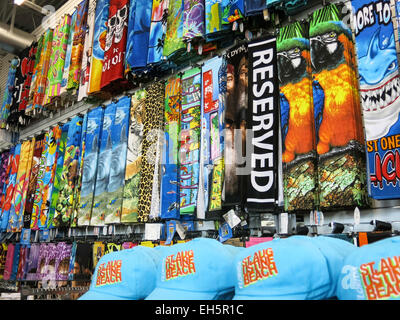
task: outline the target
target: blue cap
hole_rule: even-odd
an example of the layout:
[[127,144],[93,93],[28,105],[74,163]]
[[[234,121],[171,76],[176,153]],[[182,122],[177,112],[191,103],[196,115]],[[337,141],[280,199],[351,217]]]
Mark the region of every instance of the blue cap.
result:
[[236,254],[241,249],[225,245],[214,239],[204,238],[197,238],[188,242],[172,245],[166,250],[162,252],[162,259],[157,271],[157,281],[156,288],[145,300],[227,300],[231,299],[234,293],[235,279],[235,272],[233,262]]
[[137,246],[133,248],[109,253],[101,257],[97,264],[89,291],[80,297],[79,300],[143,300],[154,289],[156,282],[156,270],[159,263],[160,256],[158,252],[152,248],[141,246]]
[[385,299],[396,300],[400,300],[400,236],[388,238],[359,247],[349,255],[345,259],[338,282],[337,289],[337,297],[341,300],[380,300]]
[[276,239],[247,248],[237,255],[235,262],[237,277],[234,300],[314,300],[327,299],[335,296],[338,273],[334,270],[339,270],[347,253],[351,250],[351,244],[342,240],[323,237],[294,236],[284,239]]

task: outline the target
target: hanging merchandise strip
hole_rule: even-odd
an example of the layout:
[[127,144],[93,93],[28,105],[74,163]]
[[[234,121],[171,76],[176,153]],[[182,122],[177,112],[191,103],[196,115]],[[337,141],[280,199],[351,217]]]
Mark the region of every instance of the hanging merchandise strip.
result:
[[[96,8],[95,17],[94,33],[93,46],[93,53],[91,59],[91,65],[89,82],[89,86],[88,93],[94,93],[100,91],[103,68],[105,49],[105,42],[107,38],[108,25],[109,9],[110,0],[99,0]],[[109,28],[111,29],[111,25]]]
[[61,131],[61,135],[59,144],[57,148],[56,168],[53,185],[51,197],[50,206],[47,218],[46,227],[48,229],[55,227],[54,218],[56,210],[56,207],[58,200],[60,188],[60,184],[62,179],[62,175],[64,163],[64,157],[66,150],[70,121],[62,126]]
[[116,103],[116,115],[115,120],[111,128],[112,156],[109,164],[110,168],[109,181],[107,188],[107,200],[106,207],[105,224],[111,224],[120,223],[122,207],[124,187],[125,177],[125,171],[127,156],[128,138],[131,102],[131,98],[127,97],[123,97]]
[[61,86],[65,62],[67,48],[70,31],[71,17],[70,15],[66,15],[57,26],[54,30],[52,44],[52,51],[49,64],[49,68],[47,78],[47,83],[45,96],[43,102],[43,106],[51,103],[53,98],[60,96]]
[[64,157],[64,163],[60,181],[59,184],[59,192],[54,219],[54,225],[57,227],[65,227],[70,225],[74,206],[74,191],[76,186],[78,171],[79,173],[79,161],[81,137],[83,129],[83,118],[80,116],[76,116],[71,120],[68,132],[68,137]]
[[53,41],[54,30],[48,29],[45,34],[43,42],[43,48],[41,54],[39,65],[40,69],[37,76],[36,85],[35,92],[34,90],[33,109],[36,111],[42,111],[45,100],[46,91],[48,79]]
[[205,13],[204,0],[184,0],[183,25],[183,37],[184,41],[190,41],[196,38],[201,38],[204,36],[205,28]]
[[198,193],[199,173],[201,122],[201,72],[200,68],[194,68],[185,72],[182,77],[182,94],[180,148],[180,210],[180,214],[193,214],[196,208]]
[[140,193],[140,185],[142,166],[142,147],[144,126],[146,98],[147,91],[143,89],[140,89],[133,94],[131,103],[130,116],[130,126],[128,140],[128,145],[126,166],[125,175],[125,181],[122,210],[121,223],[126,223],[137,222]]
[[80,198],[80,205],[77,217],[77,222],[78,226],[88,226],[90,222],[92,210],[98,164],[98,157],[100,146],[104,114],[104,110],[101,106],[89,111],[88,115],[87,124],[85,144],[85,152],[83,156],[83,163],[82,182]]
[[87,20],[86,24],[82,28],[85,36],[82,63],[80,79],[78,94],[78,101],[80,101],[84,98],[88,96],[88,92],[90,76],[91,72],[91,59],[93,50],[94,28],[96,9],[97,0],[88,0],[88,11]]
[[[369,193],[372,198],[380,200],[398,198],[400,189],[400,117],[400,98],[398,61],[390,1],[378,1],[352,0],[352,5],[355,22],[355,40],[357,48],[357,52],[360,90],[367,144],[368,177]],[[367,22],[363,17],[367,7],[371,19]],[[397,9],[400,2],[396,1]]]
[[77,165],[76,175],[75,182],[76,180],[75,187],[73,193],[73,198],[72,211],[71,222],[70,226],[73,228],[77,227],[78,217],[78,212],[80,207],[81,199],[81,192],[83,175],[84,163],[84,158],[86,150],[86,138],[87,134],[88,114],[86,113],[83,117],[82,125],[82,129],[80,141],[79,146],[79,155]]
[[67,90],[78,90],[82,71],[82,65],[84,49],[85,33],[85,27],[83,27],[87,24],[88,12],[88,4],[89,0],[83,0],[78,6],[76,10],[77,15],[76,20],[74,27],[73,38],[72,43],[71,58],[68,77]]
[[296,22],[280,29],[277,39],[278,74],[280,89],[280,110],[283,152],[282,157],[284,176],[285,211],[302,210],[311,210],[315,208],[317,197],[317,164],[314,119],[310,45],[308,37],[308,24]]
[[38,43],[35,42],[31,45],[28,58],[24,59],[21,63],[22,76],[24,77],[23,88],[22,86],[20,97],[19,111],[24,115],[29,101],[29,94],[31,86],[35,63],[37,62],[35,60],[36,56]]
[[1,231],[7,231],[8,224],[9,220],[10,211],[16,183],[17,183],[17,175],[19,164],[21,148],[21,142],[15,146],[16,147],[11,149],[12,155],[10,159],[9,164],[8,177],[9,175],[8,181],[6,181],[5,190],[3,193],[5,197],[2,208],[2,212]]
[[12,169],[12,165],[14,160],[15,155],[15,146],[14,146],[10,148],[9,155],[7,163],[7,166],[5,170],[5,179],[3,185],[1,198],[0,207],[0,229],[1,231],[5,231],[2,226],[3,226],[3,220],[7,220],[8,223],[8,214],[6,218],[6,212],[4,208],[5,203],[6,201],[7,193],[7,189],[9,185],[11,176]]
[[[224,86],[219,83],[225,79],[220,76],[226,66],[223,58],[216,57],[207,61],[202,68],[202,110],[201,147],[200,170],[199,197],[198,199],[197,214],[197,218],[205,218],[205,211],[213,211],[222,209],[222,198],[223,176],[224,167],[223,160],[223,131],[224,127],[220,123],[224,113],[223,106],[223,101],[220,100],[220,91]],[[199,208],[203,208],[203,212],[199,212]]]
[[70,68],[71,64],[71,59],[72,49],[74,37],[77,18],[77,14],[78,16],[77,10],[74,10],[73,14],[71,15],[70,28],[69,34],[68,36],[67,47],[65,57],[65,62],[63,70],[62,78],[60,88],[60,96],[62,96],[66,94],[67,93],[67,89],[69,73]]
[[218,38],[222,36],[221,31],[224,30],[221,19],[222,15],[223,8],[222,4],[222,0],[205,0],[205,38],[211,41]]
[[275,211],[278,198],[278,173],[277,171],[279,158],[278,156],[279,122],[279,91],[278,80],[276,76],[277,72],[276,49],[276,40],[273,36],[267,38],[258,40],[249,43],[248,47],[249,63],[249,81],[251,89],[249,92],[248,127],[252,132],[253,137],[252,142],[253,151],[249,156],[251,167],[251,172],[248,179],[247,196],[247,206],[249,211],[258,212],[262,212]]
[[225,105],[225,144],[224,161],[225,167],[223,201],[224,206],[241,205],[246,183],[245,179],[248,172],[244,171],[249,164],[246,160],[246,151],[248,146],[246,144],[246,138],[248,99],[248,49],[246,44],[235,46],[227,51],[226,56],[227,65],[226,68],[226,98]]
[[163,130],[164,116],[165,82],[160,81],[150,84],[146,91],[144,120],[143,125],[142,156],[140,182],[140,194],[138,208],[138,222],[148,222],[151,211],[152,199],[153,191],[154,173],[158,164],[157,159],[160,159],[160,154],[161,150],[158,147],[161,134],[160,130]]
[[8,75],[3,98],[3,103],[0,112],[0,128],[3,129],[6,127],[6,122],[9,116],[13,96],[12,91],[14,87],[16,71],[19,64],[18,59],[13,58],[11,62]]
[[356,79],[355,54],[351,31],[344,23],[341,18],[340,7],[332,4],[314,12],[310,21],[310,39],[313,82],[314,109],[318,158],[319,196],[320,209],[341,207],[366,206],[366,177],[364,143],[359,95]]
[[163,54],[163,47],[166,33],[167,25],[168,7],[170,0],[157,0],[159,1],[153,1],[151,21],[149,39],[148,51],[147,64],[156,64],[162,62]]
[[135,5],[135,10],[130,12],[135,16],[130,17],[129,26],[129,42],[128,47],[129,51],[126,58],[127,64],[127,70],[133,70],[138,69],[146,67],[147,63],[148,52],[150,31],[152,8],[153,1],[143,0],[135,0]]
[[184,50],[186,46],[183,40],[183,18],[184,0],[179,0],[175,1],[169,1],[168,15],[167,20],[167,29],[165,38],[163,51],[163,55],[169,59],[173,59],[173,57]]
[[45,135],[40,135],[35,138],[33,138],[34,144],[33,154],[31,158],[31,170],[27,192],[24,216],[24,228],[29,229],[32,217],[34,212],[33,207],[34,209],[34,203],[37,180],[41,174],[41,170],[42,160],[41,158],[43,149],[47,142],[48,137],[48,133]]
[[180,197],[179,180],[179,148],[181,105],[182,98],[181,93],[181,78],[179,74],[171,77],[167,80],[165,92],[165,113],[164,136],[164,146],[162,167],[161,188],[161,218],[166,219],[179,219],[180,215],[179,210]]
[[[101,78],[101,90],[112,92],[121,85],[127,84],[125,80],[123,84],[124,77],[125,55],[127,40],[127,32],[129,8],[129,0],[110,0],[109,10],[108,27],[109,27],[105,41],[104,59],[103,72]],[[141,49],[140,45],[137,49]]]
[[104,116],[101,135],[100,149],[99,149],[95,188],[94,195],[92,212],[90,224],[92,226],[105,226],[105,216],[107,212],[107,206],[108,200],[106,191],[108,186],[111,167],[112,151],[112,140],[111,138],[113,125],[115,121],[116,113],[116,103],[111,103],[106,108],[104,112]]
[[[10,151],[6,151],[1,153],[0,173],[0,199],[3,197],[3,193],[4,185],[8,177],[7,169],[8,167],[10,156]],[[2,204],[1,199],[0,202],[0,214],[1,212]]]
[[35,181],[33,207],[31,222],[31,229],[45,229],[47,225],[46,225],[54,183],[54,179],[57,163],[58,151],[62,129],[58,125],[46,132],[46,136],[42,152],[40,158],[40,164],[39,171],[37,174],[37,178]]
[[35,95],[37,91],[38,88],[39,78],[41,71],[43,63],[43,53],[45,37],[46,32],[40,38],[38,42],[35,58],[35,62],[33,70],[32,78],[31,83],[28,99],[27,105],[25,110],[25,114],[30,115],[33,113],[34,107]]
[[21,205],[25,204],[23,200],[23,193],[25,188],[26,174],[30,173],[31,162],[33,153],[32,150],[33,148],[32,141],[29,140],[22,143],[21,147],[19,164],[16,178],[16,182],[11,204],[9,215],[9,220],[7,230],[7,232],[20,232],[22,228],[23,222],[23,207],[21,212]]

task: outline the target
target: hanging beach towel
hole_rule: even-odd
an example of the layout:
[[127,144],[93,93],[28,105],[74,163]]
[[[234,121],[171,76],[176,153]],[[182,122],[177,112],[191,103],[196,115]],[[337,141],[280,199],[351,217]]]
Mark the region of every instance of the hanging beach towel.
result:
[[71,58],[73,42],[74,38],[75,28],[77,16],[77,10],[74,10],[73,14],[71,15],[70,28],[67,44],[67,47],[65,56],[65,60],[62,77],[60,88],[60,95],[64,95],[67,93],[67,89],[69,73],[70,68],[71,64]]
[[[71,256],[72,246],[72,244],[70,244],[63,242],[61,242],[56,245],[55,264],[55,280],[58,281],[67,281],[68,279],[69,264]],[[58,283],[61,284],[65,284],[63,283]]]
[[342,20],[342,16],[339,6],[331,4],[314,12],[311,17],[309,29],[313,80],[314,111],[318,160],[319,194],[319,204],[321,209],[340,207],[366,206],[366,176],[364,142],[359,94],[356,77],[355,54],[351,31]]
[[228,25],[240,19],[244,18],[245,9],[244,11],[244,0],[222,0],[223,11],[222,14],[222,24]]
[[170,77],[167,81],[165,92],[165,113],[164,137],[165,141],[164,145],[162,166],[161,195],[161,219],[179,219],[180,215],[179,208],[180,201],[179,178],[179,151],[180,147],[179,142],[180,129],[181,125],[180,120],[182,96],[181,77],[178,75]]
[[125,172],[127,156],[128,139],[131,101],[131,97],[123,97],[116,103],[116,117],[111,129],[112,153],[110,165],[110,171],[109,182],[107,188],[107,200],[106,209],[105,224],[109,224],[120,223],[122,207],[124,187],[125,177]]
[[25,114],[31,116],[33,112],[34,108],[34,101],[36,92],[38,87],[39,75],[40,75],[43,63],[43,59],[42,58],[45,38],[45,34],[43,34],[38,41],[33,70],[31,84],[29,92],[28,100],[27,105],[25,110]]
[[96,11],[97,0],[88,0],[88,12],[86,24],[82,25],[83,32],[85,37],[82,58],[81,72],[80,77],[78,93],[78,101],[80,101],[88,96],[88,91],[89,87],[91,60],[93,48],[94,32],[95,15]]
[[180,189],[180,214],[193,214],[196,208],[198,192],[199,176],[200,145],[201,121],[201,72],[200,68],[194,68],[185,72],[182,77],[181,131],[180,138]]
[[6,121],[7,125],[12,128],[18,126],[19,121],[19,111],[20,95],[24,80],[22,73],[22,61],[28,57],[29,51],[29,47],[28,47],[21,51],[17,58],[17,64],[14,77],[14,83],[11,92],[12,98],[9,111],[9,115]]
[[55,209],[54,224],[57,227],[62,227],[69,226],[70,224],[73,211],[74,194],[79,166],[79,159],[80,149],[79,151],[82,131],[83,118],[80,116],[75,116],[70,122],[68,133],[68,137],[64,155],[64,163],[59,184],[59,193]]
[[247,207],[250,212],[266,212],[275,210],[278,200],[279,188],[278,175],[279,147],[279,88],[277,74],[276,37],[267,37],[248,43],[249,68],[248,73],[249,92],[248,97],[248,114],[247,125],[253,136],[252,141],[252,151],[250,155],[246,154],[250,161],[251,168],[246,189],[246,196]]
[[173,59],[176,54],[177,56],[180,52],[184,52],[186,47],[185,43],[183,41],[183,19],[184,1],[182,0],[173,1],[169,0],[169,4],[167,22],[167,29],[165,38],[163,51],[163,55],[169,59]]
[[133,94],[131,103],[130,116],[130,126],[128,140],[127,161],[126,163],[124,191],[122,208],[121,223],[126,223],[137,222],[139,198],[140,196],[140,186],[142,162],[142,148],[144,125],[145,108],[147,91],[144,89],[139,89]]
[[245,8],[245,15],[246,17],[259,14],[262,14],[263,10],[267,8],[267,1],[265,0],[245,0],[245,4],[244,2]]
[[282,157],[284,177],[284,181],[285,211],[302,210],[313,210],[316,204],[317,190],[316,144],[315,136],[312,83],[310,49],[310,45],[308,37],[308,24],[296,22],[280,29],[277,39],[278,71],[280,90],[280,111],[283,153]]
[[4,128],[6,127],[6,123],[10,113],[10,110],[12,102],[14,85],[15,85],[15,79],[17,68],[19,64],[19,63],[18,59],[12,59],[10,66],[7,80],[6,85],[4,89],[3,103],[0,112],[0,128]]
[[60,96],[61,89],[61,85],[64,69],[68,40],[70,33],[71,15],[66,15],[60,22],[54,30],[53,37],[52,47],[52,51],[49,64],[49,68],[47,78],[48,83],[46,88],[46,92],[43,104],[44,105],[51,103],[53,98]]
[[93,46],[93,52],[91,60],[91,65],[89,82],[89,86],[88,93],[94,93],[100,91],[101,86],[101,82],[103,70],[104,57],[104,53],[107,35],[108,26],[109,8],[110,0],[99,0],[96,8],[94,33]]
[[[129,0],[110,0],[108,21],[107,24],[108,27],[105,42],[104,57],[103,72],[101,78],[101,90],[110,91],[116,85],[124,79],[125,60],[125,56],[127,40],[128,19],[129,9]],[[145,47],[137,47],[142,50]]]
[[223,205],[228,206],[239,205],[243,202],[245,186],[245,176],[248,172],[242,172],[248,165],[245,157],[247,148],[246,141],[247,116],[248,102],[248,80],[247,76],[248,62],[248,50],[247,45],[243,44],[231,48],[226,54],[226,58],[227,64],[226,68],[225,123],[225,144],[224,161],[225,169],[223,193]]
[[152,206],[156,205],[159,206],[159,199],[153,199],[154,182],[157,182],[159,178],[155,172],[159,164],[160,155],[161,151],[159,147],[161,147],[160,142],[164,124],[164,110],[165,88],[165,83],[160,81],[149,85],[146,96],[145,105],[144,123],[142,147],[142,155],[140,183],[140,194],[138,208],[138,222],[148,222],[150,214],[152,213]]
[[84,50],[85,40],[85,25],[87,24],[88,12],[88,0],[83,0],[78,6],[76,10],[76,19],[73,30],[73,35],[71,53],[71,59],[68,74],[67,90],[77,90],[79,87],[81,76],[82,63]]
[[32,155],[32,141],[28,140],[29,141],[25,141],[21,144],[20,155],[18,169],[16,177],[16,181],[10,208],[9,215],[9,221],[7,229],[7,232],[20,232],[22,228],[23,220],[23,213],[20,212],[21,208],[24,187],[28,166],[31,167]]
[[86,141],[87,132],[88,114],[86,113],[83,117],[82,126],[82,130],[79,145],[79,154],[78,159],[76,176],[75,181],[76,181],[74,190],[73,195],[72,214],[71,221],[71,227],[73,228],[77,227],[79,209],[81,205],[81,192],[83,175],[84,165],[84,158],[86,149],[86,145],[85,141]]
[[[10,155],[10,151],[6,151],[1,154],[0,173],[0,199],[2,198],[3,194],[3,190],[6,179],[7,181],[8,176],[7,171]],[[0,213],[2,207],[0,201]]]
[[205,13],[204,0],[184,0],[183,25],[183,37],[184,41],[190,41],[196,38],[201,38],[204,36],[205,28]]
[[111,103],[106,108],[104,112],[104,116],[101,135],[100,147],[98,157],[98,162],[94,195],[90,225],[93,226],[104,226],[105,222],[105,217],[107,209],[106,207],[108,202],[107,193],[107,188],[109,183],[109,179],[111,167],[112,149],[111,129],[114,123],[116,115],[116,103]]
[[[400,125],[400,98],[398,61],[394,26],[392,22],[391,1],[378,1],[352,0],[352,4],[355,29],[355,39],[357,51],[360,93],[366,136],[368,169],[367,173],[369,193],[372,198],[381,200],[386,199],[395,199],[400,198],[400,147],[399,143]],[[369,11],[367,20],[364,11]],[[398,8],[399,1],[396,1],[396,8]],[[399,13],[397,9],[397,24]]]
[[61,130],[61,134],[60,141],[57,147],[56,156],[56,169],[54,177],[54,181],[51,193],[50,205],[47,217],[46,226],[47,229],[53,228],[55,227],[54,220],[55,213],[59,195],[60,187],[60,182],[62,179],[62,175],[64,163],[64,156],[66,151],[66,147],[68,138],[68,134],[70,123],[70,121],[62,126]]
[[1,200],[1,204],[0,211],[1,209],[0,224],[0,230],[5,231],[8,223],[10,202],[12,196],[13,186],[15,182],[16,174],[18,169],[19,155],[16,158],[16,149],[20,148],[20,143],[19,145],[11,147],[9,155],[8,165],[6,171],[6,179],[4,183],[3,188]]
[[149,45],[147,61],[148,64],[160,63],[162,61],[163,53],[163,48],[167,27],[168,5],[171,0],[153,0],[153,5],[152,10],[150,30],[149,39]]
[[98,158],[100,146],[102,129],[103,123],[104,111],[103,107],[99,106],[89,111],[88,115],[85,144],[85,152],[83,160],[83,164],[82,183],[80,197],[80,205],[77,218],[77,222],[78,226],[88,226],[90,222],[93,204],[94,190],[95,192],[96,177],[98,165]]

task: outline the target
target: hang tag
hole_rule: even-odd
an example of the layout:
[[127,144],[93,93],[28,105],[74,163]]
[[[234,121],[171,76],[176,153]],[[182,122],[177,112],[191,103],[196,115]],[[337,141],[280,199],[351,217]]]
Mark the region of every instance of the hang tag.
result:
[[99,234],[99,227],[94,227],[94,231],[93,229],[94,233],[94,235],[98,236]]
[[232,25],[232,31],[237,31],[238,27],[238,25],[237,21],[234,21]]
[[191,50],[191,42],[188,42],[187,45],[187,52],[189,53]]
[[227,212],[227,213],[223,215],[223,217],[227,223],[228,223],[231,228],[233,228],[237,225],[241,223],[241,219],[236,215],[233,209]]
[[21,238],[20,243],[24,245],[29,245],[30,243],[31,229],[22,229],[21,234]]
[[165,243],[167,245],[169,245],[172,241],[176,231],[176,221],[173,220],[171,221],[166,222],[167,233],[167,237]]
[[103,227],[102,228],[102,232],[105,237],[107,234],[107,229],[109,229],[105,226]]
[[161,236],[161,224],[157,223],[146,223],[145,226],[145,232],[144,239],[152,241],[159,240]]
[[360,223],[360,211],[358,207],[357,206],[354,210],[354,223],[355,225],[359,225]]
[[240,32],[243,33],[244,31],[244,26],[243,22],[240,22],[239,27]]
[[263,12],[263,16],[265,21],[269,21],[270,20],[270,16],[269,11],[268,9],[264,9]]
[[220,226],[220,227],[218,231],[219,233],[219,240],[220,242],[224,242],[231,238],[232,238],[233,234],[232,235],[232,230],[228,223],[226,222]]
[[177,222],[176,225],[176,231],[181,239],[184,240],[186,236],[186,233],[184,227],[179,223],[181,222]]
[[289,220],[288,213],[281,213],[279,216],[279,233],[282,234],[288,234],[289,228]]
[[72,231],[72,230],[70,227],[68,230],[68,237],[71,237]]
[[108,235],[112,235],[113,233],[113,226],[111,225],[108,226],[108,232],[107,230]]
[[203,45],[201,44],[199,44],[198,49],[198,54],[201,55],[202,55],[203,51]]
[[245,38],[249,41],[251,40],[253,36],[251,31],[247,30],[246,30],[245,34]]

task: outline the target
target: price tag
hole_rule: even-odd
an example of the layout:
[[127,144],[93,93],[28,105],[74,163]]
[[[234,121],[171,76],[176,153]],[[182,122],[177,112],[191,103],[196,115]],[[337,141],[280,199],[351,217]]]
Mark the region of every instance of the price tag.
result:
[[236,215],[233,209],[227,212],[227,213],[223,215],[223,217],[227,223],[228,223],[231,228],[233,228],[237,225],[241,223],[241,219]]
[[354,223],[355,225],[359,225],[360,223],[360,211],[358,207],[357,206],[354,210]]
[[102,232],[105,237],[107,234],[107,228],[105,225],[102,229]]
[[182,240],[184,240],[186,236],[184,227],[178,222],[176,224],[176,231]]
[[288,234],[288,226],[289,222],[288,213],[281,213],[279,216],[279,233],[282,234]]

